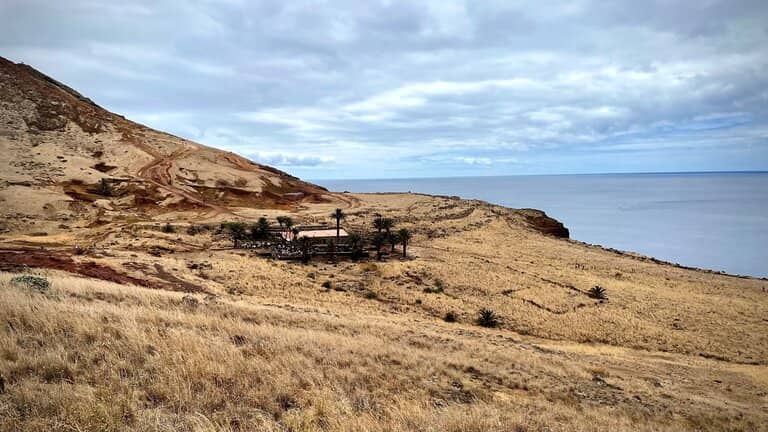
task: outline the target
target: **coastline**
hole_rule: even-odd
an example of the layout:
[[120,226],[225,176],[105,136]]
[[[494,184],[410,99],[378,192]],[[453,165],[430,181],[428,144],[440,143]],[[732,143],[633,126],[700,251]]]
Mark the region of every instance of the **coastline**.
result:
[[358,191],[362,193],[422,193],[433,196],[475,199],[510,208],[533,208],[542,210],[550,217],[565,222],[570,231],[570,238],[600,247],[653,258],[661,262],[704,271],[761,279],[768,278],[768,270],[763,263],[768,261],[765,245],[768,240],[768,172],[756,171],[741,172],[589,174],[578,175],[470,177],[339,181],[323,184],[332,190]]
[[[763,277],[748,275],[743,275],[694,266],[690,266],[661,259],[634,251],[618,249],[603,245],[591,243],[569,237],[551,236],[578,245],[590,248],[594,248],[613,253],[620,256],[672,267],[679,269],[689,270],[709,274],[732,277],[742,279],[759,280],[768,281],[768,277]],[[514,208],[478,199],[468,199],[455,195],[448,195],[432,194],[416,192],[371,192],[331,191],[333,193],[344,194],[367,195],[388,195],[407,194],[434,198],[438,198],[471,202],[477,202],[490,207],[498,207],[513,211],[523,211],[528,210],[542,213],[546,217],[555,221],[561,224],[567,229],[566,223],[550,216],[543,210],[530,208]],[[548,236],[547,232],[537,231]]]

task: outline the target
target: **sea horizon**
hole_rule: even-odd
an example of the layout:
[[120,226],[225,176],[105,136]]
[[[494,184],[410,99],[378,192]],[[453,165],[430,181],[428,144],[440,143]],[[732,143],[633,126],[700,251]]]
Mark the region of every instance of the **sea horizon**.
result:
[[762,278],[768,277],[768,207],[768,171],[705,171],[701,172],[662,172],[563,174],[528,174],[497,176],[417,177],[404,178],[312,180],[332,191],[368,193],[407,192],[477,199],[512,208],[536,208],[561,222],[570,230],[572,239],[603,247],[641,254],[676,264],[742,276]]
[[429,179],[479,178],[494,178],[517,177],[542,177],[565,176],[595,176],[618,175],[690,175],[713,174],[768,174],[768,169],[764,170],[727,170],[705,171],[649,171],[627,172],[601,172],[579,173],[546,173],[528,174],[478,175],[433,176],[388,177],[355,177],[345,178],[341,177],[329,178],[301,178],[305,181],[317,184],[327,181],[376,180],[406,180]]

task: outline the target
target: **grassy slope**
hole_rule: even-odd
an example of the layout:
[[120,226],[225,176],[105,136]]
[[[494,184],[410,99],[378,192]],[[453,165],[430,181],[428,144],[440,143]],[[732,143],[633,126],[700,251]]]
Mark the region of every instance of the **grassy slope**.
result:
[[[362,228],[375,210],[394,216],[417,233],[411,251],[418,259],[374,264],[288,264],[252,257],[248,253],[209,249],[224,245],[211,234],[192,236],[130,226],[99,238],[100,249],[75,260],[94,261],[151,281],[171,283],[178,278],[219,297],[207,302],[205,293],[194,294],[200,305],[186,306],[180,293],[116,285],[52,273],[54,295],[45,297],[8,284],[9,274],[0,274],[0,371],[6,378],[6,392],[0,396],[0,423],[5,430],[478,430],[701,430],[765,430],[768,378],[765,323],[768,307],[760,282],[665,266],[543,236],[526,229],[499,208],[462,201],[406,195],[360,196],[346,223]],[[503,317],[501,329],[483,329],[471,323],[479,307],[492,307]],[[610,299],[603,304],[589,298],[583,292],[596,283],[607,287]],[[326,216],[326,207],[309,207],[296,216],[309,222]],[[157,257],[145,253],[154,244],[176,251]],[[459,323],[447,324],[440,319],[448,310],[458,313]],[[425,293],[440,281],[443,293]],[[191,263],[207,264],[195,270],[187,269]],[[320,287],[328,279],[334,289]]]
[[[324,311],[320,309],[255,305],[241,301],[204,301],[193,307],[182,301],[182,294],[115,285],[53,274],[53,292],[44,296],[8,283],[9,275],[0,277],[0,306],[6,327],[0,335],[0,363],[10,385],[0,400],[0,428],[7,430],[383,430],[537,430],[545,425],[554,430],[642,430],[696,428],[703,430],[757,430],[762,416],[745,415],[743,402],[708,385],[712,376],[719,377],[724,388],[753,385],[746,372],[706,360],[691,362],[674,355],[647,356],[619,349],[607,355],[548,348],[504,332],[400,317]],[[678,382],[614,374],[637,365],[650,375],[674,372]],[[689,393],[693,385],[702,393],[694,396]]]

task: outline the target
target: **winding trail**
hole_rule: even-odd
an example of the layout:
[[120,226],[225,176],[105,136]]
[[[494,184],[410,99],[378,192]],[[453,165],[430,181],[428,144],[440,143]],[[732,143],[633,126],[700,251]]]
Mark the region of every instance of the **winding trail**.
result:
[[142,142],[132,139],[131,144],[153,157],[152,161],[138,170],[137,175],[144,180],[185,199],[190,202],[209,208],[214,211],[207,217],[212,218],[221,214],[235,215],[229,208],[207,202],[196,197],[192,194],[175,186],[171,175],[171,171],[175,164],[176,160],[189,156],[199,150],[196,146],[186,144],[183,148],[177,150],[167,155],[164,155]]
[[330,194],[340,201],[347,205],[346,209],[353,209],[361,207],[361,204],[359,199],[353,196],[349,196],[348,194],[331,192]]
[[[130,131],[123,131],[123,141],[133,146],[152,157],[152,160],[137,171],[136,176],[143,180],[184,199],[190,203],[196,204],[209,210],[201,218],[210,219],[223,214],[233,216],[239,216],[229,208],[225,206],[212,203],[203,199],[192,191],[186,190],[176,185],[173,176],[173,170],[178,167],[178,161],[199,152],[204,148],[194,143],[184,142],[175,150],[166,155],[153,146],[147,143],[146,138],[135,135]],[[344,204],[347,208],[351,209],[360,207],[360,200],[355,197],[349,196],[339,193],[325,192],[336,200]],[[238,169],[249,171],[253,170],[252,164],[233,155],[224,154],[224,159]],[[276,170],[275,175],[282,173]]]

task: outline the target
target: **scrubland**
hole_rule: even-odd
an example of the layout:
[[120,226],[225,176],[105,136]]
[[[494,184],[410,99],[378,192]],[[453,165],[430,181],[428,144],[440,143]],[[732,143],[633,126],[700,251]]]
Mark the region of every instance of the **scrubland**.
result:
[[[49,270],[27,270],[53,281],[50,290],[42,293],[9,280],[17,273],[0,273],[0,371],[5,383],[0,399],[0,430],[147,430],[234,431],[239,430],[326,431],[535,431],[765,430],[768,423],[767,303],[762,281],[679,268],[535,233],[498,208],[466,201],[395,194],[390,208],[386,196],[358,196],[347,223],[350,228],[364,230],[373,211],[392,215],[416,233],[409,260],[394,256],[385,262],[314,262],[308,265],[270,260],[246,251],[232,251],[212,234],[165,233],[149,226],[121,226],[95,236],[96,247],[74,261],[98,263],[147,282],[148,287],[116,284]],[[500,316],[499,328],[482,328],[473,322],[480,308],[490,308]],[[601,301],[586,295],[593,285],[605,286],[609,299]],[[322,217],[322,210],[307,208],[295,216],[309,222]],[[445,313],[454,312],[458,322],[444,322]],[[159,247],[162,253],[148,254],[150,247]]]
[[[0,359],[6,383],[0,406],[0,424],[4,430],[448,430],[460,431],[549,430],[656,430],[660,428],[711,430],[758,430],[764,417],[744,411],[746,398],[738,392],[766,384],[756,367],[732,367],[708,360],[687,361],[674,355],[647,355],[629,350],[575,350],[527,339],[502,331],[396,316],[360,314],[284,305],[269,306],[198,296],[138,288],[50,273],[53,288],[45,295],[9,282],[10,275],[2,274],[0,305],[4,319]],[[721,396],[710,383],[717,376],[722,387],[732,389]],[[695,385],[701,393],[689,394]]]
[[[0,59],[0,431],[722,431],[768,431],[768,284],[764,281],[687,268],[559,238],[568,233],[562,225],[537,211],[507,209],[476,201],[411,194],[355,194],[330,192],[270,167],[142,126],[103,109],[80,94],[33,69]],[[407,259],[394,252],[383,262],[328,262],[317,259],[308,265],[273,260],[250,251],[236,250],[216,229],[185,229],[288,215],[299,225],[331,222],[329,215],[337,206],[347,212],[344,229],[370,235],[374,214],[380,214],[413,233]],[[475,323],[481,309],[494,315],[483,328]],[[599,285],[608,299],[589,295]]]

